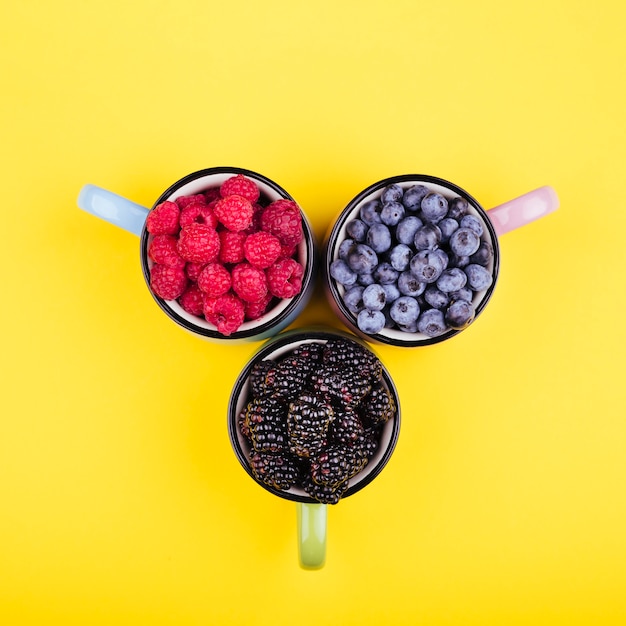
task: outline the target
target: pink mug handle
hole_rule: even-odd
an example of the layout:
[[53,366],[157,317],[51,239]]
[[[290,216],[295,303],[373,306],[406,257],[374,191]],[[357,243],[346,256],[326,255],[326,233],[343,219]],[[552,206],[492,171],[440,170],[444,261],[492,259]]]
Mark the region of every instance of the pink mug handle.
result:
[[555,190],[549,186],[544,186],[529,192],[519,197],[504,203],[487,211],[489,217],[498,236],[527,224],[556,210],[559,206],[559,200]]

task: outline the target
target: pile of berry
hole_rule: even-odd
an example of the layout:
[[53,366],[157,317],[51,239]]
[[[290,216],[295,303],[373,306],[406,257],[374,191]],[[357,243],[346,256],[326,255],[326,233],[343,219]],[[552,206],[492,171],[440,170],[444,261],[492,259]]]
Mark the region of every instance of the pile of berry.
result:
[[258,481],[279,490],[299,487],[315,500],[327,504],[336,504],[348,488],[350,479],[364,468],[377,450],[383,425],[397,414],[395,400],[382,380],[382,364],[372,352],[352,340],[337,338],[323,343],[313,342],[301,344],[288,354],[276,360],[261,360],[252,367],[249,378],[250,396],[238,417],[238,427],[250,446],[249,461],[251,471]]
[[492,275],[488,268],[493,258],[492,244],[481,220],[470,212],[467,200],[457,196],[448,198],[418,183],[406,188],[390,183],[379,196],[362,204],[357,216],[346,223],[346,238],[339,243],[338,255],[329,268],[330,275],[341,287],[342,298],[346,307],[355,317],[358,328],[364,333],[374,334],[388,328],[435,337],[451,329],[462,329],[472,321],[475,315],[474,301],[477,293],[487,289],[492,283]]
[[274,306],[276,299],[291,298],[301,291],[304,268],[295,258],[297,247],[303,238],[302,219],[299,207],[291,200],[281,199],[270,202],[264,198],[254,180],[239,174],[226,180],[218,187],[210,188],[202,193],[182,197],[160,203],[147,215],[146,228],[150,236],[148,254],[153,263],[150,272],[150,287],[157,296],[165,300],[176,300],[184,310],[193,315],[203,317],[226,337],[236,331],[244,321],[257,319]]

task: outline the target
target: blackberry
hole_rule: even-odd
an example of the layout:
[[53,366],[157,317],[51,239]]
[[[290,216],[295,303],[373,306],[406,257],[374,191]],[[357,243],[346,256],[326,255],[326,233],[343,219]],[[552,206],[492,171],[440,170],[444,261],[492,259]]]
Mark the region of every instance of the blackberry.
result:
[[266,394],[266,377],[267,373],[274,365],[273,361],[269,360],[263,360],[254,364],[250,371],[249,380],[252,396],[259,397]]
[[343,368],[334,364],[321,367],[312,377],[312,386],[314,390],[324,395],[328,395],[335,404],[345,409],[357,407],[362,400],[371,390],[370,378],[363,370],[359,371],[355,368]]
[[287,399],[290,399],[299,394],[307,385],[309,381],[310,367],[306,358],[302,357],[288,357],[275,364],[267,371],[265,378],[265,383],[266,389],[270,389],[273,394],[277,394]]
[[373,380],[377,380],[381,378],[382,370],[382,364],[378,358],[369,350],[363,346],[353,341],[347,339],[339,338],[330,340],[326,344],[323,354],[323,362],[328,365],[340,365],[345,368],[355,368],[365,372],[367,376],[371,376]]
[[340,412],[336,411],[334,419],[329,429],[329,439],[334,443],[348,445],[354,445],[364,434],[364,428],[360,418],[354,411],[350,410]]
[[308,495],[317,501],[324,504],[337,504],[341,497],[344,495],[348,488],[350,482],[346,481],[335,488],[334,488],[314,482],[310,475],[305,475],[302,480],[302,487]]
[[353,446],[355,451],[368,461],[372,458],[379,448],[380,436],[380,429],[377,427],[369,427],[364,429],[355,442]]
[[290,451],[299,457],[307,458],[319,452],[325,444],[329,426],[334,417],[333,409],[327,399],[320,395],[305,393],[290,403],[287,415],[287,433]]
[[249,462],[253,474],[256,479],[265,484],[280,490],[286,490],[294,486],[298,477],[298,469],[293,459],[287,454],[276,454],[260,453],[254,450],[250,456]]
[[361,470],[368,461],[347,446],[341,445],[334,445],[327,448],[320,453],[311,463],[311,477],[315,483],[327,486],[335,489],[343,483],[346,482]]
[[251,437],[249,428],[247,420],[247,407],[244,407],[238,415],[237,422],[240,432],[245,439],[251,444]]
[[317,364],[321,362],[324,350],[324,344],[315,342],[307,342],[309,343],[304,343],[296,347],[289,355],[289,357],[293,358],[304,357],[311,371]]
[[247,423],[253,448],[258,452],[279,452],[283,450],[287,438],[286,423],[286,416],[287,408],[285,403],[278,397],[272,395],[253,399],[247,406],[245,419]]
[[372,388],[369,394],[363,401],[360,407],[360,414],[365,424],[373,426],[377,426],[383,424],[396,415],[396,403],[386,386],[379,381]]

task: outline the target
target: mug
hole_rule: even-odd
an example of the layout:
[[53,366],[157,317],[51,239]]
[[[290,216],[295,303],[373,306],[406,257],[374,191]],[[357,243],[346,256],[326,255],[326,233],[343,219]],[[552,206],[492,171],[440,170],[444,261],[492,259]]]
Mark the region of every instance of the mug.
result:
[[[346,332],[323,328],[309,328],[286,331],[269,340],[257,351],[238,376],[231,392],[228,408],[228,432],[233,450],[242,467],[255,482],[272,494],[296,502],[299,564],[306,569],[318,569],[324,565],[326,557],[327,507],[361,490],[378,476],[390,459],[398,439],[400,424],[400,405],[397,390],[389,373],[365,342]],[[358,388],[348,399],[336,397],[326,405],[320,400],[328,372],[335,372],[336,363],[324,366],[323,358],[330,362],[336,354],[359,361],[354,369],[368,369],[372,363],[377,368],[369,388],[360,375],[345,389]],[[325,478],[343,463],[353,463],[356,459],[358,463],[336,479],[337,485]],[[354,449],[361,455],[363,442],[368,444],[367,462],[353,454]],[[318,415],[318,422],[311,418],[304,429],[302,416]],[[344,412],[344,402],[354,403],[354,408]],[[280,471],[278,480],[271,472],[272,465]],[[271,380],[265,394],[258,389]],[[330,491],[320,484],[334,485]],[[337,386],[330,382],[331,393]],[[271,419],[277,420],[271,428]],[[306,357],[312,362],[299,360]],[[318,400],[311,399],[311,392]]]
[[544,186],[487,211],[465,190],[450,182],[433,176],[409,174],[383,179],[366,188],[348,203],[325,234],[323,266],[325,292],[332,309],[347,328],[368,341],[401,347],[415,347],[435,344],[455,336],[470,325],[485,308],[492,295],[498,278],[500,258],[499,236],[556,210],[560,202],[553,187]]
[[[230,341],[235,342],[260,341],[272,336],[292,323],[304,309],[312,295],[315,284],[317,257],[317,249],[313,232],[304,212],[300,208],[302,237],[292,256],[302,268],[300,293],[281,298],[274,297],[269,309],[252,319],[247,318],[234,331],[226,335],[198,311],[191,313],[174,298],[167,299],[157,295],[150,286],[152,269],[154,264],[150,254],[150,247],[154,238],[147,226],[149,213],[166,202],[181,202],[180,198],[193,197],[216,191],[226,180],[240,175],[254,182],[260,193],[259,201],[265,205],[278,200],[295,201],[285,190],[272,180],[251,170],[234,167],[213,167],[191,173],[174,183],[160,195],[149,209],[109,191],[93,185],[85,185],[78,195],[78,207],[140,237],[140,261],[143,275],[150,292],[156,303],[169,318],[182,328],[196,336],[214,342]],[[195,264],[186,264],[189,268]]]

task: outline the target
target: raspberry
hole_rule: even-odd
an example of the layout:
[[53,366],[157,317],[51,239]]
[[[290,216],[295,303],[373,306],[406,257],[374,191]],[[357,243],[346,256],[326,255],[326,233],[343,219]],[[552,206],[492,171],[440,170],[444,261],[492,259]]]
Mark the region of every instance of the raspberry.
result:
[[247,229],[251,224],[254,211],[252,205],[247,199],[237,195],[232,195],[217,201],[214,206],[215,213],[219,221],[229,230],[237,232]]
[[193,315],[199,316],[203,315],[204,299],[203,293],[196,284],[191,284],[181,295],[178,300],[179,303],[184,310]]
[[255,320],[260,318],[268,309],[269,305],[273,298],[272,294],[268,292],[264,298],[255,302],[249,302],[245,303],[245,315],[246,319],[251,320]]
[[267,281],[269,290],[273,295],[282,298],[291,298],[300,292],[302,286],[303,266],[292,258],[281,258],[266,270]]
[[244,303],[232,293],[228,293],[216,298],[205,297],[204,302],[204,315],[209,322],[215,325],[220,333],[227,336],[235,332],[244,321]]
[[210,297],[217,297],[228,292],[231,286],[231,276],[227,269],[222,265],[218,263],[208,263],[201,272],[198,277],[197,283],[199,288]]
[[221,244],[219,258],[222,263],[239,263],[245,259],[243,245],[247,235],[243,232],[235,232],[227,230],[219,231],[219,235]]
[[259,231],[248,236],[243,245],[245,258],[253,265],[261,269],[264,269],[270,266],[278,259],[281,254],[281,242],[273,235],[264,231]]
[[280,199],[273,202],[265,208],[260,217],[261,229],[268,232],[278,237],[281,243],[288,245],[295,245],[301,241],[303,237],[301,212],[297,204],[293,201],[285,199]]
[[182,229],[193,223],[198,223],[207,225],[213,228],[217,228],[218,221],[211,207],[205,203],[194,202],[182,208],[180,215],[180,225]]
[[192,204],[206,204],[207,200],[203,194],[197,194],[193,195],[181,196],[176,198],[175,202],[181,211],[188,206]]
[[268,292],[268,286],[265,274],[261,269],[257,268],[246,262],[242,262],[234,267],[232,271],[232,287],[236,294],[243,300],[247,302],[255,302],[264,298]]
[[280,257],[291,258],[295,256],[297,249],[297,244],[282,244]]
[[154,264],[151,270],[151,275],[150,286],[152,290],[156,295],[165,300],[174,300],[182,295],[187,285],[188,280],[183,268],[174,267],[158,264]]
[[207,202],[208,203],[212,203],[211,202],[220,198],[219,187],[211,187],[203,192],[203,194]]
[[219,190],[221,196],[226,197],[232,195],[237,195],[245,198],[252,203],[256,202],[260,195],[260,191],[256,184],[251,180],[240,174],[239,174],[225,181],[222,184]]
[[177,250],[177,243],[178,239],[172,235],[155,235],[149,245],[148,252],[149,257],[156,263],[173,267],[179,267],[181,268],[185,266],[185,260],[179,254]]
[[216,230],[205,224],[192,223],[187,227],[181,230],[178,243],[178,253],[187,261],[198,263],[208,263],[213,261],[218,257],[220,246],[220,240]]
[[205,263],[194,263],[188,262],[185,267],[186,274],[191,282],[196,282],[200,273],[205,266]]
[[179,230],[179,222],[180,210],[176,203],[167,201],[161,203],[149,212],[146,221],[146,227],[149,233],[154,235],[167,234],[176,234]]

